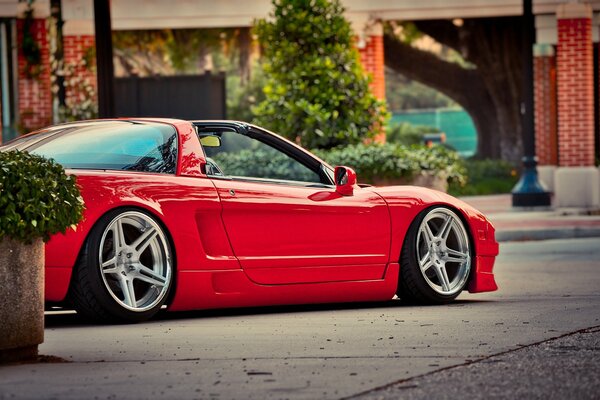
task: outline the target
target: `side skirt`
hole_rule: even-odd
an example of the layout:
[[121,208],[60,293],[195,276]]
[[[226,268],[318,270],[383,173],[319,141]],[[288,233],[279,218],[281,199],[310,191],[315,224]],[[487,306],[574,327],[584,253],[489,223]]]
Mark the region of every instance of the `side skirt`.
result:
[[170,311],[181,311],[203,309],[238,307],[249,307],[275,305],[350,302],[375,301],[383,301],[392,299],[397,289],[399,273],[399,263],[388,263],[383,279],[356,281],[282,285],[258,285],[249,280],[245,273],[241,270],[215,271],[178,271],[176,294],[169,307]]

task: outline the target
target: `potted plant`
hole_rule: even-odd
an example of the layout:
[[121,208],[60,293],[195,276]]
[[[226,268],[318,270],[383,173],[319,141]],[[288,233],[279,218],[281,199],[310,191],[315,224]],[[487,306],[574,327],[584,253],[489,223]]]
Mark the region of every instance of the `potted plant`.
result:
[[0,275],[2,279],[0,286],[0,356],[0,362],[16,361],[36,357],[38,345],[43,342],[44,326],[44,244],[53,234],[65,231],[79,222],[83,214],[83,202],[75,181],[75,177],[66,175],[62,166],[51,160],[24,152],[12,151],[0,152]]

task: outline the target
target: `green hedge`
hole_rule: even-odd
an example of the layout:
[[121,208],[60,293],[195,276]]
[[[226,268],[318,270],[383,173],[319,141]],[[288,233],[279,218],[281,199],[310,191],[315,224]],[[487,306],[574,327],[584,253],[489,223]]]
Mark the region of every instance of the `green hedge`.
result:
[[[366,183],[372,183],[378,180],[388,179],[404,179],[409,180],[413,176],[423,171],[446,177],[450,181],[460,186],[466,182],[466,173],[462,160],[457,153],[440,146],[427,147],[422,145],[406,146],[395,144],[358,144],[327,150],[312,150],[313,153],[333,166],[338,166],[342,165],[352,167],[358,174],[359,182]],[[293,180],[304,180],[309,181],[315,176],[307,170],[295,169],[297,162],[289,163],[290,159],[282,154],[276,155],[258,150],[244,150],[234,153],[222,153],[213,157],[215,161],[227,175],[249,176]]]
[[423,145],[406,146],[392,143],[385,144],[373,144],[369,145],[361,144],[336,148],[327,151],[315,150],[315,154],[326,161],[332,166],[343,165],[351,167],[356,171],[360,182],[372,183],[377,180],[388,179],[408,179],[421,172],[427,172],[446,177],[448,181],[460,186],[466,183],[466,171],[462,160],[456,152],[440,146],[427,147]]
[[34,238],[42,237],[46,242],[51,235],[60,232],[65,232],[67,228],[76,224],[82,219],[83,211],[83,201],[76,185],[75,178],[66,175],[62,166],[51,160],[24,152],[10,151],[0,153],[0,240],[5,236],[30,244]]
[[240,151],[231,153],[221,153],[214,156],[213,159],[226,175],[235,176],[242,176],[277,179],[297,181],[311,181],[315,175],[312,171],[304,168],[298,168],[300,165],[282,153],[278,152],[268,152],[261,149],[245,149]]
[[472,159],[468,159],[463,162],[468,172],[468,184],[464,185],[450,184],[448,192],[456,196],[477,195],[482,195],[504,193],[510,193],[512,189],[516,184],[518,180],[518,171],[515,165],[507,161],[486,159],[482,160]]

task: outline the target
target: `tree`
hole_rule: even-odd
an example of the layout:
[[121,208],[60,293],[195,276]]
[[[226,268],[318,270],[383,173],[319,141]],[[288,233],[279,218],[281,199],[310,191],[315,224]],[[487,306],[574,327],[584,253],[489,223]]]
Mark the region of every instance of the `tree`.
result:
[[418,30],[446,46],[457,51],[470,65],[466,65],[445,60],[430,52],[418,49],[401,40],[391,29],[387,29],[384,38],[384,51],[387,66],[411,79],[416,80],[434,88],[449,96],[462,106],[471,115],[478,132],[478,157],[501,158],[511,161],[518,161],[523,153],[520,115],[522,62],[521,57],[521,25],[519,17],[465,19],[461,25],[445,20],[413,22]]
[[257,23],[257,31],[263,50],[263,66],[267,80],[264,90],[266,99],[253,109],[257,123],[279,132],[309,148],[329,148],[344,144],[358,143],[380,131],[387,114],[382,103],[378,101],[370,91],[368,78],[361,67],[357,51],[354,46],[351,26],[345,18],[339,0],[273,0],[274,10],[270,21],[262,20]]

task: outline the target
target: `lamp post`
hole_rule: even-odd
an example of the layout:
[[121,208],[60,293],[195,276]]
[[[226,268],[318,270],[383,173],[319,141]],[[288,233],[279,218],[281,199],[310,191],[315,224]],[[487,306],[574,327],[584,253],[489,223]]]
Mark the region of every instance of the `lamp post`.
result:
[[94,0],[94,13],[95,35],[97,73],[98,99],[98,114],[100,118],[108,118],[115,117],[114,96],[114,71],[113,66],[112,33],[110,10],[110,0]]
[[533,63],[533,46],[535,42],[535,22],[532,10],[532,0],[524,0],[523,5],[522,29],[523,33],[523,51],[522,55],[523,67],[523,77],[521,111],[521,117],[524,153],[523,162],[523,171],[520,179],[512,190],[512,207],[526,207],[551,206],[551,194],[539,181],[536,167],[538,162],[535,153],[534,118]]

